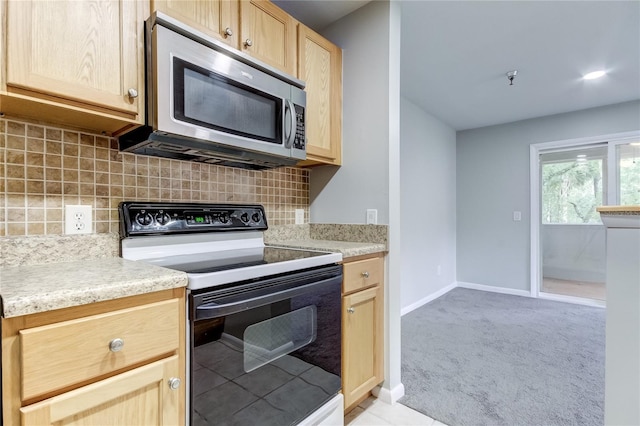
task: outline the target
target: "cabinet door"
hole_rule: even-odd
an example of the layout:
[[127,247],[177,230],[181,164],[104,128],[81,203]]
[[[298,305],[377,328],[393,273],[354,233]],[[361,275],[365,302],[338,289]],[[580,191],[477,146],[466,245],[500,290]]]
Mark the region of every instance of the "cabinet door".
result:
[[107,424],[118,425],[174,425],[183,423],[179,412],[180,399],[185,393],[179,388],[173,390],[169,384],[173,378],[182,378],[179,369],[178,356],[168,358],[57,396],[22,408],[21,407],[22,425],[103,425]]
[[235,48],[238,48],[239,17],[238,4],[237,0],[152,0],[152,10],[157,10],[175,18],[192,27],[216,38]]
[[341,161],[342,105],[342,50],[338,47],[310,29],[300,24],[298,30],[298,48],[299,62],[298,77],[306,82],[305,90],[307,94],[306,119],[307,153],[308,160],[318,163],[340,165]]
[[28,95],[75,106],[92,105],[134,115],[138,114],[142,90],[140,71],[143,67],[141,28],[144,17],[138,16],[139,2],[124,0],[82,1],[25,1],[7,2],[7,89],[16,92],[22,90]]
[[240,7],[241,24],[240,49],[251,56],[291,75],[296,75],[296,21],[288,14],[267,0],[241,0]]
[[343,297],[343,391],[346,409],[356,402],[383,380],[383,290],[381,285]]

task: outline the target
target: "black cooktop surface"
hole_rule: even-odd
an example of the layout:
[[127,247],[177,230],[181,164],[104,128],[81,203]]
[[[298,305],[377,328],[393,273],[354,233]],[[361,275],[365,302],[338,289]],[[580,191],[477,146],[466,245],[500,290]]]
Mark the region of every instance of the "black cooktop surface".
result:
[[299,260],[326,255],[328,253],[311,251],[271,247],[267,247],[258,248],[229,250],[219,252],[172,256],[169,262],[163,260],[162,266],[172,269],[194,274],[208,273],[213,272],[259,265],[273,264],[281,262]]

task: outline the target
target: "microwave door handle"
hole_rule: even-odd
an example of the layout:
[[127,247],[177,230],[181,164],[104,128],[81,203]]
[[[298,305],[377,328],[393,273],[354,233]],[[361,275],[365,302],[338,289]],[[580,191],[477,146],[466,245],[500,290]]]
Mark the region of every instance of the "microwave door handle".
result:
[[289,113],[290,118],[289,125],[289,133],[285,132],[285,148],[291,148],[294,140],[295,140],[296,121],[295,110],[295,106],[291,100],[286,99],[285,112],[285,119],[286,117],[286,113],[287,109],[289,110],[290,114]]

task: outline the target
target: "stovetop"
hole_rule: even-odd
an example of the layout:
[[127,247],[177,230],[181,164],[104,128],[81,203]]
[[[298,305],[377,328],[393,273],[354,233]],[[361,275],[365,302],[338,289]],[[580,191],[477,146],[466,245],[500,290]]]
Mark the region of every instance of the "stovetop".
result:
[[258,205],[242,205],[190,203],[151,203],[123,202],[119,207],[121,226],[121,250],[123,259],[137,260],[187,273],[189,278],[188,288],[194,290],[319,267],[342,261],[342,254],[268,246],[264,244],[263,231],[267,229],[267,220],[263,207]]

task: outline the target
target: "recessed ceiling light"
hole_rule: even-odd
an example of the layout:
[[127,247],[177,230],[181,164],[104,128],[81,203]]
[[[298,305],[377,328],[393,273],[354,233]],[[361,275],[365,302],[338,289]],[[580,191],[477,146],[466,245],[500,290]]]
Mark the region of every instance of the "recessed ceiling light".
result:
[[587,80],[591,80],[599,78],[605,75],[606,73],[606,71],[602,70],[597,70],[599,71],[594,71],[587,74],[583,76],[583,79]]

